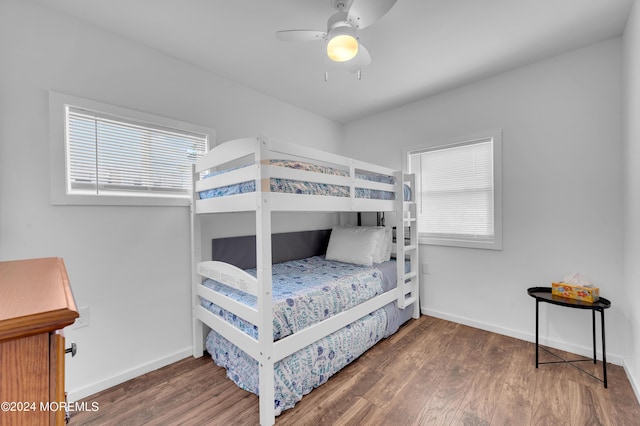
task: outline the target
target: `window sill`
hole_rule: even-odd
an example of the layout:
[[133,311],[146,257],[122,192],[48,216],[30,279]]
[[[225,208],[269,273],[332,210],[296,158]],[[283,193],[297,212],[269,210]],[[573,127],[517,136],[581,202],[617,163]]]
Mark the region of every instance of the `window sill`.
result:
[[502,241],[485,242],[464,240],[443,239],[423,237],[419,237],[419,244],[424,245],[446,246],[451,247],[483,249],[502,251]]
[[53,205],[76,205],[99,206],[146,206],[169,207],[185,207],[190,205],[192,199],[181,197],[152,197],[128,196],[115,196],[105,195],[101,196],[91,195],[67,194],[53,194],[51,201]]

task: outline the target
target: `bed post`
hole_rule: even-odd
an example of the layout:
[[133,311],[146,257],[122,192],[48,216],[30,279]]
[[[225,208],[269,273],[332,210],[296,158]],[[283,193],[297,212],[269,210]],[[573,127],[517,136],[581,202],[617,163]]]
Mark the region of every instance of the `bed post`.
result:
[[[260,355],[259,364],[259,390],[260,422],[261,426],[269,426],[275,424],[275,411],[274,404],[275,396],[274,387],[273,332],[272,280],[271,214],[269,185],[270,181],[266,165],[262,164],[262,160],[268,158],[268,141],[263,137],[258,137],[259,148],[255,151],[261,158],[256,158],[256,162],[259,166],[258,175],[256,179],[257,196],[256,225],[256,253],[258,286],[257,305],[259,314],[258,335],[259,351]],[[267,188],[261,187],[264,181]]]
[[199,276],[196,271],[196,265],[202,261],[201,246],[201,238],[200,219],[195,213],[195,183],[199,175],[195,171],[195,164],[192,169],[193,178],[192,179],[190,211],[191,239],[191,273],[192,295],[192,351],[193,357],[198,358],[203,356],[204,350],[204,334],[203,323],[196,317],[195,310],[199,303],[198,297],[196,291],[197,286],[200,280]]
[[394,177],[396,186],[395,193],[395,211],[396,233],[395,237],[396,243],[396,256],[397,278],[396,286],[397,300],[398,307],[404,309],[405,307],[405,295],[404,291],[405,283],[405,252],[404,229],[404,204],[403,191],[404,177],[402,172],[397,172]]

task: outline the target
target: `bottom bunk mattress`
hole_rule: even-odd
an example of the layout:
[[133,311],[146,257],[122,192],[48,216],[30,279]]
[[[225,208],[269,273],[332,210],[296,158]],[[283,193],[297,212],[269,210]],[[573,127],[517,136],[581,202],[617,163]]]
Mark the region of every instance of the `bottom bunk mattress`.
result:
[[[372,267],[332,262],[318,256],[312,258],[278,264],[273,266],[274,330],[274,339],[277,340],[395,287],[396,275],[396,261],[383,262]],[[411,318],[412,308],[398,309],[396,303],[392,302],[274,364],[275,402],[275,414],[279,415],[284,410],[293,407],[301,398],[359,356],[382,339],[396,332],[399,326]],[[215,363],[227,370],[227,376],[240,387],[259,395],[258,362],[213,330],[207,336],[206,347]],[[256,338],[258,329],[206,300],[200,299],[203,306]],[[241,299],[246,304],[256,306],[252,296],[240,294],[222,284],[207,280],[205,285],[228,296]]]

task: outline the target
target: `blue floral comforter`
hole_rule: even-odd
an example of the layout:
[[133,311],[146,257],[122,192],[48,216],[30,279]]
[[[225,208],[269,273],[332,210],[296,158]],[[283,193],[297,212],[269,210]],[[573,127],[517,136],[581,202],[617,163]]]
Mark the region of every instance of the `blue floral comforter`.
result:
[[[309,258],[291,261],[273,265],[272,270],[273,306],[273,340],[278,340],[374,297],[383,293],[382,272],[375,267],[356,265],[326,260],[322,255]],[[253,337],[258,338],[258,331],[256,326],[228,312],[209,301],[201,298],[202,305]],[[255,309],[257,301],[256,297],[212,280],[205,280],[203,284],[207,287]],[[256,269],[248,269],[248,273],[256,277]]]
[[[381,308],[326,337],[275,363],[274,368],[274,405],[276,417],[284,410],[291,408],[305,395],[328,380],[331,376],[358,357],[384,337],[386,337],[387,323],[386,310]],[[206,347],[215,363],[227,370],[227,376],[240,387],[245,390],[259,395],[259,371],[258,362],[213,330],[206,338]]]
[[[272,267],[274,308],[273,335],[275,340],[285,337],[337,313],[350,308],[387,290],[395,285],[395,277],[391,277],[395,262],[388,262],[374,267],[355,265],[327,260],[320,256],[277,264]],[[277,416],[284,410],[293,407],[301,398],[359,356],[376,343],[396,330],[399,324],[407,320],[407,314],[395,327],[390,324],[398,314],[394,302],[325,337],[276,363],[274,367],[275,393],[275,410]],[[216,332],[211,330],[206,341],[206,346],[215,363],[227,369],[227,376],[243,389],[259,394],[258,362]],[[202,298],[202,305],[255,338],[258,334],[257,327]],[[204,285],[250,306],[256,306],[256,298],[252,296],[211,280],[205,280]],[[255,276],[255,270],[246,270]]]

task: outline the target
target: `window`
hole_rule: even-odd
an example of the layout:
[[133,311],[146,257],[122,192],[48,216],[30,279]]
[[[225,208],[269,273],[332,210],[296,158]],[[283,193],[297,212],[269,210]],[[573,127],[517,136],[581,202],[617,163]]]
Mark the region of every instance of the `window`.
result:
[[426,244],[495,249],[500,250],[502,246],[501,217],[501,136],[499,131],[486,136],[470,138],[464,141],[431,148],[413,150],[408,152],[408,163],[410,172],[416,174],[416,184],[419,238],[421,243]]
[[208,148],[212,130],[169,119],[51,92],[52,164],[53,204],[113,204],[136,205],[188,205],[190,199],[193,162],[202,156]]

